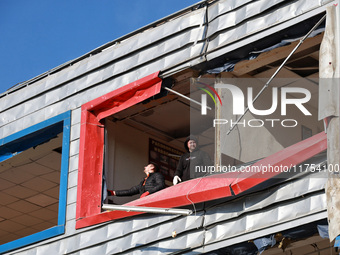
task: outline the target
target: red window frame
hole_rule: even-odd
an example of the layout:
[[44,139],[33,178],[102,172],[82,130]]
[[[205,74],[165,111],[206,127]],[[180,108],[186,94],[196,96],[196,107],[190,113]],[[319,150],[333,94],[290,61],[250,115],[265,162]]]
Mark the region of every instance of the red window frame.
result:
[[[81,127],[79,157],[76,224],[76,229],[112,220],[135,215],[143,213],[141,212],[131,212],[121,211],[101,212],[102,175],[103,165],[104,131],[104,127],[101,120],[111,115],[136,104],[160,92],[162,82],[157,72],[135,82],[131,83],[92,101],[82,106]],[[197,179],[186,181],[184,185],[175,185],[144,198],[133,201],[127,204],[133,206],[164,207],[176,207],[227,197],[232,197],[240,194],[260,184],[264,183],[271,178],[280,174],[280,172],[273,172],[265,176],[260,173],[242,173],[222,173],[217,177],[213,175],[202,179],[197,182]],[[316,135],[284,149],[255,163],[254,166],[277,165],[284,166],[288,166],[297,165],[327,149],[327,138],[326,133],[322,132]],[[187,198],[190,192],[190,200]]]
[[102,120],[107,117],[143,101],[159,93],[161,89],[162,80],[158,77],[159,71],[122,87],[93,100],[81,106],[81,123],[79,153],[78,180],[77,195],[76,220],[76,227],[77,229],[111,220],[106,213],[101,213],[102,177],[103,170],[104,134],[104,126]]

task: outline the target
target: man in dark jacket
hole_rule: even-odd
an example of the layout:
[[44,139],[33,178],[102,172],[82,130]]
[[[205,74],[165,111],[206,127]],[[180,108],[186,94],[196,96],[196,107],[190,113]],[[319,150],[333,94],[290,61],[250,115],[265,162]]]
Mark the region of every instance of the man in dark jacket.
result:
[[188,153],[183,154],[180,159],[173,179],[173,184],[175,185],[180,182],[188,180],[194,178],[200,177],[204,175],[204,171],[196,171],[196,166],[203,167],[213,166],[208,154],[205,152],[198,149],[198,142],[196,136],[191,135],[185,140],[184,146]]
[[152,163],[144,167],[144,173],[148,176],[137,185],[129,189],[125,190],[114,191],[112,190],[107,190],[109,195],[114,196],[130,196],[135,195],[139,193],[141,198],[165,188],[165,183],[164,178],[162,174],[158,172],[158,166]]

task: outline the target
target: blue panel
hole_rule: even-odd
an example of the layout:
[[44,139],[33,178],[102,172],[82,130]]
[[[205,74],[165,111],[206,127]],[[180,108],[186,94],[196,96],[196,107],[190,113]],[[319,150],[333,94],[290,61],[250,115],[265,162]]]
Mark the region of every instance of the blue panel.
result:
[[14,151],[16,150],[21,151],[38,145],[49,140],[63,131],[63,134],[61,168],[60,179],[59,198],[58,221],[58,226],[30,235],[8,243],[0,245],[0,254],[6,252],[13,250],[59,235],[64,234],[65,230],[66,214],[67,183],[68,179],[69,155],[70,139],[71,117],[71,112],[69,111],[45,121],[2,139],[0,139],[0,160],[11,157],[16,155]]
[[64,113],[49,119],[37,124],[25,129],[18,132],[7,137],[0,139],[0,146],[18,139],[22,138],[22,137],[30,134],[39,130],[47,127],[51,125],[55,124],[59,122],[63,122],[65,118],[70,118],[70,113],[68,112],[66,112]]
[[61,169],[60,178],[59,199],[59,208],[58,221],[58,225],[65,225],[66,219],[66,211],[67,197],[68,175],[69,161],[70,139],[71,120],[70,116],[64,120],[63,134],[62,155]]
[[25,136],[5,144],[0,147],[0,155],[4,155],[4,157],[0,157],[0,162],[1,162],[3,158],[4,160],[16,155],[21,152],[26,150],[32,147],[38,146],[40,144],[48,142],[51,139],[55,137],[60,133],[63,131],[63,127],[62,122],[58,123],[54,124],[44,128],[36,131]]
[[38,242],[64,233],[64,226],[56,226],[49,229],[30,235],[11,242],[1,245],[0,246],[0,254],[1,254],[8,251],[23,247],[24,246]]
[[37,124],[7,137],[0,139],[0,162],[12,157],[21,152],[30,148],[38,145],[47,141],[63,131],[63,122],[67,114],[65,113],[50,119]]
[[334,247],[340,248],[340,236],[336,237],[334,245]]
[[4,161],[12,157],[17,155],[21,152],[23,151],[17,151],[16,153],[6,152],[0,153],[0,162]]

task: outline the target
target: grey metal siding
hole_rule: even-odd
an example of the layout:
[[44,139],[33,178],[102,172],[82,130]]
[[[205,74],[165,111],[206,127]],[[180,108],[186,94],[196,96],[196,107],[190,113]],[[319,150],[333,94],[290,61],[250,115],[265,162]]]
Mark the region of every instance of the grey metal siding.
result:
[[[294,183],[280,188],[272,193],[268,199],[251,206],[245,206],[251,201],[258,201],[260,197],[245,197],[234,204],[236,212],[228,212],[229,202],[221,207],[213,207],[204,213],[200,211],[195,215],[185,217],[149,215],[125,219],[79,230],[75,230],[75,218],[77,187],[81,105],[120,87],[159,70],[165,70],[165,75],[202,62],[206,43],[206,36],[211,37],[207,50],[207,60],[215,58],[226,52],[251,42],[266,34],[282,29],[310,16],[324,11],[326,4],[331,4],[335,1],[308,0],[288,1],[286,5],[275,5],[284,1],[249,1],[223,0],[211,5],[206,13],[206,8],[197,9],[179,17],[166,21],[162,25],[143,31],[100,52],[53,73],[30,85],[0,98],[0,139],[68,110],[72,110],[72,118],[67,208],[66,234],[7,254],[35,255],[40,254],[108,254],[120,252],[139,254],[146,250],[150,254],[157,253],[156,247],[164,249],[165,253],[189,247],[202,251],[201,245],[226,240],[231,237],[227,232],[236,222],[249,231],[264,228],[269,225],[264,222],[249,228],[250,217],[259,218],[265,210],[264,208],[272,203],[271,197],[284,204],[276,207],[276,220],[292,220],[279,212],[281,207],[298,208],[301,214],[297,215],[302,218],[317,213],[322,213],[326,210],[325,206],[324,183],[320,182],[301,186],[300,193],[320,192],[305,199],[295,199],[296,195],[286,191],[296,189]],[[206,33],[205,16],[208,12],[210,22]],[[171,235],[172,230],[177,230],[179,236],[173,239]],[[274,7],[270,12],[260,13],[270,7]],[[234,223],[227,221],[231,217],[236,218]],[[243,232],[235,229],[234,236]],[[248,214],[254,210],[253,217]],[[228,20],[235,20],[234,24]],[[206,231],[203,227],[209,227]]]

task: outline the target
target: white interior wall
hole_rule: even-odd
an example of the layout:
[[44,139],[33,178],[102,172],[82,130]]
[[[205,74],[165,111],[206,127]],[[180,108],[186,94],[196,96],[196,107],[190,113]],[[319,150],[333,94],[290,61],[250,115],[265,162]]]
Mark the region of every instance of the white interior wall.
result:
[[[117,190],[128,189],[140,183],[145,177],[144,171],[144,166],[148,165],[149,161],[149,138],[152,138],[169,146],[174,147],[173,143],[168,143],[158,138],[153,137],[143,132],[122,123],[116,122],[106,121],[107,138],[106,139],[107,143],[105,161],[106,166],[105,167],[107,183],[108,189]],[[139,198],[139,194],[131,197],[109,197],[115,204],[122,204]]]
[[[106,167],[107,177],[107,184],[109,189],[116,190],[127,189],[138,184],[145,176],[144,171],[144,166],[148,164],[148,152],[149,136],[135,129],[123,124],[107,121],[106,123],[108,148],[105,156],[108,160],[108,166]],[[132,197],[111,197],[115,203],[122,204],[138,198],[140,196],[136,195]]]

